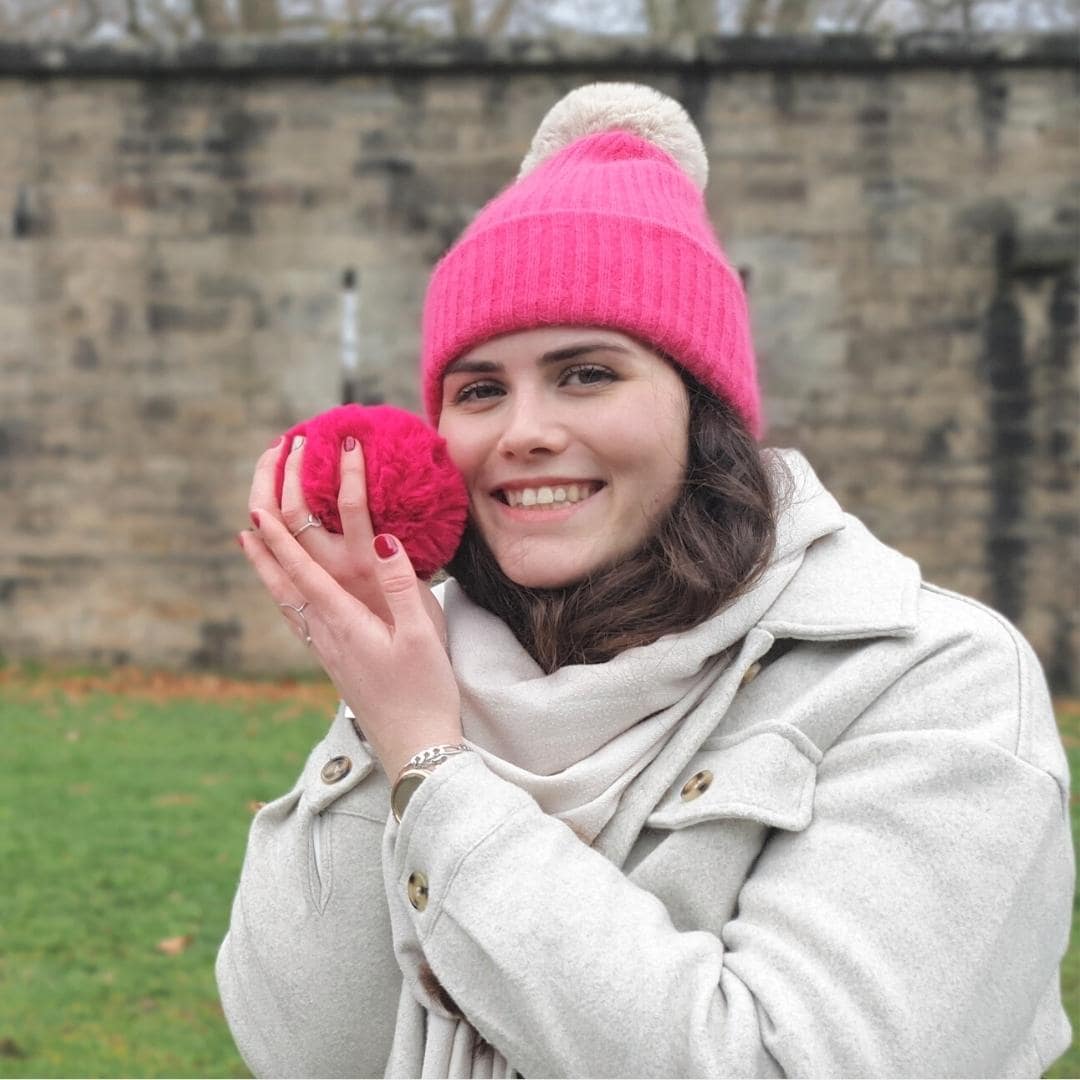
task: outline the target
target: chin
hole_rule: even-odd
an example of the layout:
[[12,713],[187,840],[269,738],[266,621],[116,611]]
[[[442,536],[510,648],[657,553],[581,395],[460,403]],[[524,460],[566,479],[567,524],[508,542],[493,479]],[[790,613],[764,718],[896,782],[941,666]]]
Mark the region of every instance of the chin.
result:
[[577,574],[539,573],[513,572],[506,575],[516,584],[524,588],[539,589],[559,589],[573,584],[581,580],[586,576],[586,571]]
[[592,568],[586,567],[568,570],[564,567],[517,565],[506,566],[500,561],[500,567],[508,578],[516,584],[524,588],[541,589],[557,589],[571,585],[585,578]]

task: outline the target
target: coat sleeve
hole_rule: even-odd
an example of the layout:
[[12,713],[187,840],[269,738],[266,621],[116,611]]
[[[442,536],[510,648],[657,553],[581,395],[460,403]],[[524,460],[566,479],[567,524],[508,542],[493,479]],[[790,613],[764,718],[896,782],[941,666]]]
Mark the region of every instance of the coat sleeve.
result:
[[[446,990],[479,1032],[525,1076],[1036,1075],[1067,1045],[1067,1023],[1060,1008],[1056,973],[1069,933],[1073,869],[1066,800],[1061,778],[969,728],[902,726],[933,689],[932,677],[914,693],[895,694],[894,730],[876,730],[838,742],[820,762],[812,820],[799,831],[772,830],[738,893],[736,909],[718,919],[707,888],[694,900],[693,883],[716,878],[709,864],[725,857],[721,831],[732,823],[702,821],[680,834],[681,853],[670,864],[689,886],[692,914],[675,924],[667,907],[470,754],[445,765],[414,796],[396,839],[392,886],[407,894],[413,874],[427,879],[427,905],[409,909],[425,957]],[[1044,747],[1057,739],[1044,689],[1023,704],[1018,740]],[[1015,650],[985,657],[1001,668],[984,692],[988,700],[1017,678]]]
[[387,815],[388,785],[340,707],[327,738],[314,749],[294,790],[260,810],[253,823],[229,927],[217,959],[216,974],[225,1015],[240,1053],[255,1076],[382,1077],[389,1056],[401,976],[393,955],[380,850]]

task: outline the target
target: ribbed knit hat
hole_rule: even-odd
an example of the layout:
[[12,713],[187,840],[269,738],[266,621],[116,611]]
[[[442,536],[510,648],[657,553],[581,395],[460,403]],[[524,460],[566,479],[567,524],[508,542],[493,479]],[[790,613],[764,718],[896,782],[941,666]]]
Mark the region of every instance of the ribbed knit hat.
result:
[[761,409],[749,319],[742,282],[720,248],[702,199],[709,166],[700,136],[682,106],[650,87],[615,83],[584,86],[564,97],[543,119],[517,180],[486,205],[435,268],[424,305],[422,378],[425,406],[433,424],[441,412],[441,379],[447,365],[472,347],[501,334],[551,325],[603,327],[622,331],[670,357],[737,410],[756,437],[761,435]]

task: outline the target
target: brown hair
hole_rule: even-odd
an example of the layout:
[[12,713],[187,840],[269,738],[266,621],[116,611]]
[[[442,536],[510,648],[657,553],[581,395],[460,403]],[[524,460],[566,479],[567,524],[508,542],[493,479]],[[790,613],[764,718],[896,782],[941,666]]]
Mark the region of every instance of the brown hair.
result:
[[507,577],[470,519],[461,543],[447,569],[471,599],[503,620],[544,672],[550,673],[565,665],[602,663],[631,647],[649,644],[662,636],[692,628],[724,608],[750,588],[767,566],[775,543],[775,493],[758,446],[738,413],[677,366],[689,394],[688,471],[676,502],[649,539],[637,551],[565,587],[549,589],[524,588]]

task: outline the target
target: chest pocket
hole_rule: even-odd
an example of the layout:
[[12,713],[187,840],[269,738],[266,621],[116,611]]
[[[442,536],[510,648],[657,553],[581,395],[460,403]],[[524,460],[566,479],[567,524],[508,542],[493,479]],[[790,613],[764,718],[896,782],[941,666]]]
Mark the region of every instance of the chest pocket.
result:
[[735,916],[740,892],[764,844],[778,829],[796,834],[811,823],[820,750],[796,728],[777,723],[757,726],[724,739],[710,740],[699,749],[650,814],[626,865],[632,880],[659,897],[679,931],[703,930],[721,936],[726,923]]
[[784,724],[757,726],[724,739],[712,739],[703,744],[646,820],[647,828],[659,830],[679,830],[707,821],[721,819],[745,820],[784,830],[798,831],[807,827],[811,821],[818,763],[823,754],[800,730]]

